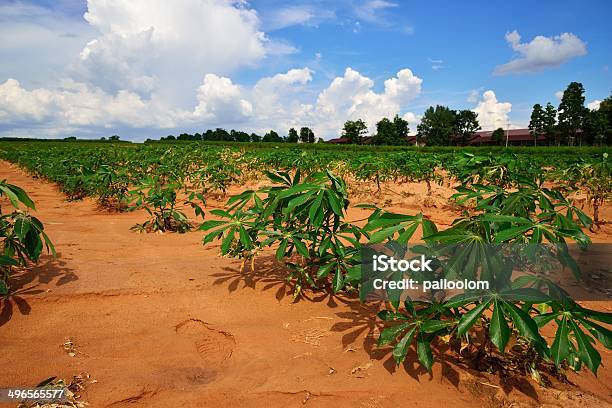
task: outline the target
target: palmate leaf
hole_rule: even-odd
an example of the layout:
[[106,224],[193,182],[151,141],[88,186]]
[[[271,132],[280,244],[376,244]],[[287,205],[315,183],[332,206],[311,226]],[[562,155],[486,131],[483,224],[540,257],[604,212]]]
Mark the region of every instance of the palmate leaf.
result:
[[5,195],[9,200],[14,208],[18,209],[20,200],[19,199],[15,193],[11,188],[11,185],[8,184],[4,182],[0,183],[0,195]]
[[339,267],[340,266],[336,266],[336,271],[333,278],[332,284],[334,293],[338,292],[344,288],[344,278],[342,272]]
[[591,343],[592,338],[583,332],[574,320],[570,320],[569,323],[571,329],[574,334],[577,344],[577,353],[581,361],[595,374],[596,374],[598,368],[601,363],[601,356]]
[[32,225],[30,221],[26,216],[21,214],[16,217],[14,224],[13,229],[19,241],[24,241],[26,236]]
[[4,194],[8,197],[12,204],[14,208],[19,208],[19,203],[21,203],[27,207],[34,210],[36,209],[34,203],[24,190],[20,187],[12,184],[6,183],[6,179],[0,183],[0,195]]
[[393,357],[397,365],[401,364],[404,361],[409,347],[412,342],[416,328],[417,327],[413,325],[406,333],[393,349]]
[[505,317],[502,305],[498,301],[494,301],[494,307],[493,312],[490,323],[489,330],[489,334],[491,338],[491,342],[503,353],[505,352],[505,349],[509,339],[511,332]]
[[516,328],[520,335],[527,339],[544,347],[546,347],[546,342],[541,336],[539,332],[538,326],[534,320],[525,312],[512,303],[504,301],[503,305],[506,312],[511,319],[515,328]]
[[475,325],[475,324],[483,313],[490,305],[490,299],[479,304],[462,316],[458,324],[457,329],[457,335],[461,336],[465,335],[470,328]]
[[554,364],[559,367],[562,362],[566,360],[570,353],[569,334],[569,326],[568,321],[566,317],[562,317],[560,321],[561,322],[557,322],[558,326],[555,337],[554,341],[551,347],[551,354]]
[[412,322],[408,322],[406,323],[401,323],[397,325],[385,328],[379,336],[377,346],[381,347],[390,343],[394,342],[399,335],[399,334],[403,332],[410,327],[415,324]]
[[608,349],[612,349],[612,331],[596,323],[587,320],[583,318],[578,318],[581,324],[593,335]]
[[433,357],[431,347],[431,338],[420,333],[417,336],[417,354],[419,362],[431,373],[433,362]]
[[428,333],[435,333],[448,328],[456,324],[456,321],[446,321],[431,319],[433,320],[427,320],[422,323],[420,327],[421,331]]
[[[401,244],[406,244],[412,237],[420,225],[421,225],[424,238],[436,233],[437,229],[434,223],[426,218],[420,213],[415,216],[391,213],[390,212],[378,213],[376,217],[371,217],[363,230],[368,232],[378,230],[370,235],[370,243],[378,243],[387,240],[394,240]],[[398,237],[394,238],[397,233]]]

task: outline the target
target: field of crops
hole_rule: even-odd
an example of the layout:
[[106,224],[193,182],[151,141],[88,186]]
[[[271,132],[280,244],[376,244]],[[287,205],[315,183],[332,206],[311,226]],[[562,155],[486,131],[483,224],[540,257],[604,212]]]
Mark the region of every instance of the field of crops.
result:
[[[172,354],[159,349],[171,377],[191,378],[199,396],[212,403],[219,393],[237,392],[223,380],[265,367],[259,357],[266,355],[266,368],[280,373],[259,384],[248,383],[236,401],[253,401],[245,396],[284,391],[275,401],[304,404],[357,389],[354,401],[376,397],[371,406],[390,406],[400,400],[405,386],[413,392],[433,393],[437,386],[410,382],[455,376],[470,384],[486,384],[487,392],[447,385],[432,405],[447,402],[468,389],[457,405],[545,402],[558,392],[579,405],[610,403],[608,357],[612,341],[610,303],[575,301],[541,265],[553,261],[570,271],[578,285],[586,279],[570,247],[588,248],[594,242],[612,242],[609,224],[612,181],[608,148],[372,148],[328,146],[289,147],[254,144],[248,146],[199,143],[149,144],[1,142],[0,158],[11,164],[2,170],[3,220],[4,262],[0,283],[4,296],[0,330],[28,330],[46,314],[59,324],[67,323],[58,310],[70,315],[59,297],[48,304],[37,289],[56,281],[43,278],[46,266],[32,267],[35,262],[83,258],[67,244],[79,247],[80,239],[102,247],[92,264],[86,262],[65,285],[56,283],[53,290],[76,291],[94,317],[98,308],[114,313],[130,304],[124,297],[147,295],[159,300],[160,317],[148,303],[140,316],[150,324],[129,336],[151,334],[151,326],[176,318],[173,299],[188,318],[173,324],[176,333],[192,324],[198,352],[224,355],[203,361],[215,375],[197,370],[178,347],[177,364],[189,364],[188,375],[172,366]],[[422,280],[452,276],[489,281],[492,288],[448,297],[435,295],[428,299],[403,299],[397,291],[387,291],[385,299],[371,300],[363,273],[363,251],[372,245],[399,246],[417,242],[448,261]],[[148,377],[155,385],[139,394],[109,378],[117,374],[102,357],[95,365],[97,328],[83,344],[89,351],[73,355],[90,374],[115,385],[115,395],[94,395],[92,399],[106,403],[122,402],[137,395],[152,401],[177,401],[175,391],[186,383],[156,383],[158,367]],[[138,245],[149,246],[148,256],[172,272],[137,272],[148,279],[122,275],[129,286],[123,288],[120,277],[99,276],[107,264],[127,271],[138,258],[129,257]],[[5,311],[16,299],[27,299],[28,291],[41,302],[39,316],[29,320],[28,312],[17,318]],[[521,275],[517,278],[506,265],[518,255],[490,249],[502,245],[521,248]],[[76,233],[61,225],[78,225],[71,212],[79,210],[98,223]],[[225,285],[233,293],[241,282],[255,292],[228,299],[214,286]],[[207,278],[194,288],[181,277],[194,275],[200,269]],[[260,325],[271,334],[256,340],[245,326]],[[244,343],[267,351],[231,354]],[[244,323],[244,314],[250,307],[263,320]],[[276,299],[267,289],[275,288],[277,301],[286,298],[283,310],[266,302]],[[111,357],[123,355],[116,347],[102,341]],[[343,333],[341,317],[352,320],[351,333]],[[332,322],[330,327],[304,325],[317,319]],[[53,202],[50,225],[41,209]],[[375,384],[385,381],[393,387],[387,394]],[[79,337],[79,324],[69,319],[71,332]],[[304,372],[302,380],[293,379],[293,369]],[[122,333],[122,323],[101,317],[99,322],[114,322]],[[13,352],[24,348],[16,342],[8,346]],[[37,206],[36,218],[23,211]],[[282,343],[283,337],[307,349]],[[324,374],[313,368],[324,360]],[[216,312],[198,310],[214,305]],[[303,330],[282,335],[300,325]],[[200,331],[211,330],[203,341]],[[119,242],[132,248],[112,247]],[[61,367],[61,360],[46,356]]]

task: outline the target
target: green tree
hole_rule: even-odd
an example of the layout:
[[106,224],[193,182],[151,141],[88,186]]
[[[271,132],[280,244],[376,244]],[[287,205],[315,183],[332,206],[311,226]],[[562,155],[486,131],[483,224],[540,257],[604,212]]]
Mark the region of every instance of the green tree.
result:
[[353,121],[349,120],[345,122],[343,129],[342,136],[348,139],[349,143],[354,144],[361,144],[363,140],[363,136],[367,133],[367,124],[361,119],[357,119],[359,120]]
[[559,142],[558,138],[557,119],[557,111],[553,105],[549,102],[548,102],[545,109],[543,119],[543,127],[546,138],[549,144],[558,144]]
[[395,133],[394,145],[402,145],[407,143],[407,139],[409,130],[408,122],[396,114],[393,120],[393,122]]
[[394,134],[395,130],[394,124],[387,118],[382,118],[376,125],[376,134],[373,139],[373,143],[379,145],[392,145],[395,138]]
[[248,133],[242,131],[238,131],[232,130],[230,133],[232,140],[238,142],[248,142],[250,141],[250,137]]
[[255,133],[251,133],[250,137],[250,141],[253,142],[261,142],[262,139],[261,136],[260,136]]
[[583,129],[583,140],[586,144],[593,145],[600,145],[605,143],[605,135],[607,124],[605,114],[599,110],[588,110],[585,117]]
[[396,114],[392,121],[387,118],[383,118],[376,124],[377,132],[373,139],[373,143],[379,145],[402,145],[407,143],[406,137],[407,138],[409,129],[407,121],[397,115]]
[[314,143],[315,141],[315,136],[313,131],[308,127],[302,127],[300,130],[300,141],[303,143]]
[[478,114],[470,110],[462,110],[456,113],[455,123],[456,131],[456,135],[459,136],[459,144],[463,145],[467,145],[469,141],[470,137],[472,137],[476,131],[481,129],[477,118]]
[[537,138],[541,135],[545,133],[545,112],[540,104],[534,104],[530,120],[529,126],[531,136],[534,138],[534,145],[537,145]]
[[297,143],[299,138],[297,131],[296,132],[295,128],[290,128],[288,133],[287,142],[290,143]]
[[230,141],[232,140],[231,136],[225,129],[221,128],[216,128],[212,133],[212,138],[209,140],[220,141]]
[[120,139],[121,138],[117,135],[114,135],[109,137],[109,141],[119,141]]
[[193,140],[193,136],[189,134],[185,133],[181,133],[177,138],[177,140],[186,141]]
[[569,137],[568,144],[574,144],[578,139],[578,144],[582,145],[582,137],[577,134],[581,132],[584,125],[587,109],[584,105],[585,98],[584,95],[584,88],[581,83],[571,82],[564,92],[558,109],[559,113],[559,128],[563,131],[563,135]]
[[605,124],[604,134],[604,138],[603,143],[608,145],[612,144],[612,95],[602,101],[598,110],[602,116]]
[[456,129],[456,112],[445,106],[438,105],[434,108],[430,106],[424,113],[421,123],[417,127],[417,137],[420,141],[424,141],[428,146],[445,145],[450,145]]
[[504,144],[505,134],[504,130],[502,128],[498,128],[492,132],[491,136],[491,140],[495,142],[498,145],[502,145]]
[[282,142],[283,140],[278,134],[278,133],[273,130],[270,130],[269,132],[265,134],[262,140],[262,142]]

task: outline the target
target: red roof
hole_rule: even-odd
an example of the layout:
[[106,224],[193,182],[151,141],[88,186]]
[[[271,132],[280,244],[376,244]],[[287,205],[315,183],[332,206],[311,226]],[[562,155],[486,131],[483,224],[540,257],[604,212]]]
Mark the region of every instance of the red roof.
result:
[[[507,134],[508,142],[533,142],[534,138],[530,133],[530,129],[512,129],[508,130],[505,130],[502,139],[505,142]],[[484,143],[491,143],[492,141],[491,136],[494,131],[477,131],[469,140],[467,145],[472,145]],[[350,139],[344,137],[328,140],[328,143],[343,144],[348,144]],[[418,136],[412,135],[406,138],[408,144],[415,144]],[[362,144],[367,144],[371,143],[372,136],[366,136],[362,138]],[[540,134],[537,138],[538,143],[546,141],[546,137]]]
[[[530,134],[530,129],[511,129],[509,130],[504,130],[504,134],[502,140],[505,141],[507,136],[509,142],[534,141],[534,137]],[[493,131],[479,131],[470,139],[469,144],[484,143],[490,142],[493,140],[491,138]],[[537,136],[537,141],[544,141],[547,139],[542,135]]]

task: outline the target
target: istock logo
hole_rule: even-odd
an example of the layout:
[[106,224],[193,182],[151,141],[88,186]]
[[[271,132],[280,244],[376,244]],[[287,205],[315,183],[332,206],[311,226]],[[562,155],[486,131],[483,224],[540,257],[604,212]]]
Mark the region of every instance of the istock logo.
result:
[[422,254],[419,259],[414,259],[410,260],[402,259],[397,260],[393,256],[381,255],[373,255],[373,270],[379,272],[384,272],[388,271],[397,272],[405,272],[409,271],[418,272],[433,271],[430,266],[432,259],[428,259]]

